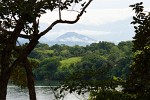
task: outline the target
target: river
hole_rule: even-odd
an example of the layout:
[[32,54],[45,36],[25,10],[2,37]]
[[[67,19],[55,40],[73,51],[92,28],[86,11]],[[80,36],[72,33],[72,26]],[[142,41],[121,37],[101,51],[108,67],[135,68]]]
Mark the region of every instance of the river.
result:
[[[21,89],[20,87],[14,86],[8,86],[7,99],[8,100],[29,100],[28,89]],[[35,89],[36,87],[37,100],[55,100],[54,94],[53,93],[51,87],[47,86],[36,86]],[[73,94],[67,93],[64,99],[62,100],[87,100],[88,95],[78,95],[74,93]]]

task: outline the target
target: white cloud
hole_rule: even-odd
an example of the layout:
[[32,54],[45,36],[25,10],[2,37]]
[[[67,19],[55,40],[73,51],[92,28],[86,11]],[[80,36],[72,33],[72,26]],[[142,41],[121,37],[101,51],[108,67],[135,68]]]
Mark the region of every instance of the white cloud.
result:
[[134,33],[128,33],[124,34],[126,33],[123,34],[122,32],[114,33],[105,31],[101,31],[87,30],[82,29],[84,30],[67,30],[63,29],[65,30],[59,30],[56,32],[57,31],[53,31],[45,35],[44,37],[49,40],[53,40],[55,39],[61,35],[67,32],[76,32],[80,34],[85,35],[98,41],[107,41],[117,43],[121,41],[133,40],[132,39],[132,38],[134,35]]
[[101,31],[87,30],[82,29],[84,30],[71,30],[73,29],[69,30],[64,30],[66,29],[62,30],[58,30],[56,33],[56,31],[52,31],[45,35],[44,37],[50,40],[52,40],[67,32],[74,32],[84,35],[91,37],[91,38],[99,40],[100,37],[104,37],[102,36],[113,34],[110,32]]
[[90,9],[86,12],[88,13],[84,15],[79,22],[80,24],[89,25],[99,25],[113,22],[126,19],[132,16],[133,14],[134,13],[130,11],[132,10],[128,8],[123,8],[125,9]]
[[[87,10],[87,11],[88,12],[83,15],[78,23],[86,25],[90,24],[97,25],[103,24],[116,21],[125,19],[133,15],[134,11],[133,13],[132,8],[129,8],[129,5],[134,4],[134,3],[143,1],[144,3],[144,7],[145,7],[147,11],[150,3],[150,1],[148,0],[132,0],[134,1],[128,0],[123,0],[125,1],[117,0],[93,0],[93,1]],[[50,24],[54,21],[59,18],[59,15],[58,10],[56,10],[52,12],[47,12],[47,14],[42,15],[41,19],[39,20],[43,23],[47,23]],[[77,13],[69,11],[63,11],[62,14],[62,18],[65,19],[72,20],[76,18]]]
[[[119,20],[123,20],[128,18],[132,16],[133,14],[132,10],[129,8],[126,8],[122,9],[90,9],[86,11],[88,12],[83,15],[78,23],[85,25],[98,25],[114,22]],[[58,19],[58,15],[59,16],[57,11],[56,11],[52,13],[49,12],[46,14],[42,16],[40,21],[43,23],[45,23],[50,24],[57,19]],[[64,19],[73,20],[75,19],[77,14],[76,12],[72,12],[64,11],[62,14],[62,18]]]
[[[96,31],[97,30],[92,30],[92,28],[88,29],[83,26],[93,27],[98,26],[105,24],[111,23],[117,21],[124,20],[128,18],[130,18],[134,15],[135,15],[131,8],[129,8],[129,5],[134,4],[134,3],[143,1],[144,2],[144,6],[146,11],[150,11],[149,4],[150,4],[150,0],[111,0],[93,0],[93,2],[87,10],[86,14],[85,12],[84,14],[79,21],[78,24],[73,24],[75,25],[79,25],[79,24],[84,27],[81,28],[81,26],[79,29],[71,27],[71,30],[70,28],[67,24],[63,24],[64,28],[63,26],[64,29],[57,29],[58,27],[56,26],[55,25],[54,30],[52,30],[47,34],[43,37],[45,37],[51,40],[67,32],[71,31],[83,34],[95,39],[100,40],[113,41],[130,40],[134,35],[134,33],[130,33],[124,34],[120,32],[121,33],[114,33],[107,31],[109,30],[100,31],[100,29]],[[56,11],[51,14],[49,11],[47,14],[43,15],[40,21],[43,23],[52,24],[50,23],[57,19],[58,19],[58,11]],[[75,19],[75,15],[78,13],[68,12],[64,11],[62,17],[64,18],[62,19],[67,19],[71,20]],[[119,29],[117,29],[121,31],[123,30]],[[57,27],[56,30],[55,27],[56,27]],[[116,26],[118,25],[113,25]]]
[[131,5],[136,3],[143,2],[144,3],[144,7],[149,7],[150,0],[93,0],[93,1],[89,8],[92,9],[109,9],[116,8],[114,9],[123,8],[128,8],[130,4]]
[[40,22],[43,23],[51,24],[52,22],[58,19],[58,12],[56,11],[53,12],[47,11],[47,13],[42,15],[40,19]]

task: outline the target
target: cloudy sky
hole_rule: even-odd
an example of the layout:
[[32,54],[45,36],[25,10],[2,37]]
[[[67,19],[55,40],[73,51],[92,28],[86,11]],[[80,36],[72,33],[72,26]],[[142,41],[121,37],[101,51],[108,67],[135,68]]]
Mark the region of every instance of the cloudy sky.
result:
[[[130,25],[131,20],[132,22],[132,17],[134,14],[135,13],[131,10],[133,9],[129,7],[129,5],[134,4],[138,2],[143,2],[146,11],[150,11],[150,0],[93,0],[93,1],[86,11],[88,11],[81,17],[80,21],[75,24],[71,25],[65,24],[59,24],[54,27],[49,33],[44,36],[45,38],[49,40],[53,40],[59,36],[67,32],[76,32],[90,37],[96,40],[101,41],[105,41],[118,42],[122,41],[131,40],[134,35],[134,30],[132,25]],[[49,12],[42,17],[40,21],[41,23],[41,30],[44,29],[56,19],[57,19],[58,13],[57,11],[51,14]],[[70,19],[68,20],[74,19],[74,17],[76,13],[70,12],[63,12],[63,19]],[[73,5],[76,6],[78,5]]]

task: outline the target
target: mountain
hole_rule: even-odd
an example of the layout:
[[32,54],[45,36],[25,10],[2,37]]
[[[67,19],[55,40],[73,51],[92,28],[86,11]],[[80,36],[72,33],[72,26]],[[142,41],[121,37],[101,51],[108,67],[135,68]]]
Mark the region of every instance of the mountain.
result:
[[77,45],[84,46],[88,45],[97,41],[87,36],[83,35],[73,32],[68,32],[64,34],[55,39],[55,40],[47,43],[50,45],[59,44],[63,44],[71,46]]
[[[82,46],[90,45],[92,43],[98,42],[97,41],[87,36],[83,35],[73,32],[68,32],[56,38],[55,40],[51,41],[44,37],[41,37],[39,41],[39,42],[48,44],[50,46],[57,44],[61,45],[62,44],[68,45],[69,46],[73,46],[77,45]],[[21,44],[23,44],[28,42],[30,42],[26,39],[19,38],[20,45]]]
[[[133,40],[132,39],[132,38],[135,34],[133,25],[129,24],[133,21],[132,17],[130,17],[128,18],[112,22],[110,22],[103,24],[97,24],[93,26],[92,24],[90,25],[83,24],[77,23],[73,25],[65,25],[61,24],[54,28],[53,31],[56,33],[60,32],[60,30],[64,30],[65,28],[65,31],[70,30],[78,30],[79,34],[81,29],[83,33],[84,29],[86,31],[90,31],[90,33],[93,31],[93,34],[89,34],[87,32],[87,36],[89,36],[89,37],[99,41],[107,41],[117,43],[123,41]],[[51,39],[51,40],[55,38],[56,36],[56,34],[54,38],[52,35],[49,35],[49,39]]]

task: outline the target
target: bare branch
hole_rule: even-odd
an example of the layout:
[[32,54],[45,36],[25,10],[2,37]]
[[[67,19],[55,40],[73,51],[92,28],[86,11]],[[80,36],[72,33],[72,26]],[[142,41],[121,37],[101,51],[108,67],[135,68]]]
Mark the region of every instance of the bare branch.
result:
[[33,34],[38,34],[39,30],[38,29],[39,21],[40,20],[36,21],[36,17],[33,21],[33,26],[34,30]]
[[80,13],[80,11],[74,10],[67,10],[65,11],[75,12]]
[[19,34],[19,37],[27,39],[30,39],[31,36],[29,35]]
[[39,34],[40,37],[44,35],[54,27],[52,26],[54,26],[59,23],[73,24],[77,22],[83,14],[85,11],[85,10],[90,4],[93,0],[89,0],[87,4],[83,7],[81,12],[77,15],[76,19],[72,21],[66,20],[62,20],[60,19],[53,22],[49,27]]
[[59,0],[59,20],[61,20],[61,4],[60,6],[61,0]]

